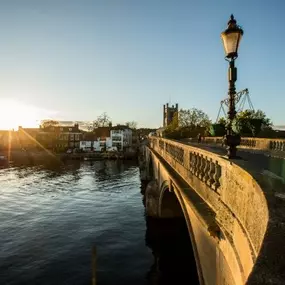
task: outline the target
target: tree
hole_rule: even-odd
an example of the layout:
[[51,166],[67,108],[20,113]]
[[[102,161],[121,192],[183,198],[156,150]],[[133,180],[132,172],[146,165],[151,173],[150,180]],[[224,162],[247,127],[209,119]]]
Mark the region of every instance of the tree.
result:
[[42,128],[46,128],[52,126],[58,126],[59,124],[59,122],[55,120],[42,120],[40,126]]
[[198,127],[203,127],[207,128],[210,126],[211,122],[207,114],[205,113],[201,110],[194,108],[187,110],[180,109],[178,119],[180,128],[181,127],[189,127],[193,128]]
[[105,127],[112,126],[112,122],[110,117],[108,116],[106,112],[104,112],[104,113],[97,117],[97,119],[93,121],[91,126],[88,127],[89,130],[92,130],[99,127]]
[[218,124],[226,126],[227,120],[223,117],[222,117],[218,120]]
[[173,115],[171,123],[168,123],[170,124],[166,127],[166,131],[171,132],[177,130],[179,127],[178,120],[179,116],[177,112],[176,111]]
[[270,119],[266,117],[266,115],[263,111],[259,110],[255,111],[251,110],[246,110],[237,114],[235,119],[233,123],[233,130],[237,133],[241,134],[243,136],[256,136],[262,131],[266,129],[272,129],[272,123]]
[[128,121],[130,122],[126,122],[125,125],[129,127],[131,129],[136,129],[137,127],[137,122],[133,121]]
[[225,118],[223,117],[219,119],[217,123],[211,124],[210,129],[209,127],[209,132],[211,136],[224,136],[226,133],[226,126],[227,122]]
[[195,137],[199,134],[205,135],[208,132],[211,122],[207,114],[206,114],[201,110],[195,108],[191,108],[193,109],[185,110],[181,109],[178,113],[175,114],[172,121],[166,128],[164,132],[164,136],[168,138],[178,139],[183,138]]

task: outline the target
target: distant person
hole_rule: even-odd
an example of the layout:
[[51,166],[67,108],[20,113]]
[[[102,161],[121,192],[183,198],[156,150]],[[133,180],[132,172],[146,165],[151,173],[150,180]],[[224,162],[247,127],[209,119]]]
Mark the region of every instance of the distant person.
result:
[[226,140],[227,136],[225,134],[222,138],[222,147],[225,147],[226,145]]
[[199,133],[197,137],[198,141],[198,143],[202,143],[201,142],[202,137],[200,133]]

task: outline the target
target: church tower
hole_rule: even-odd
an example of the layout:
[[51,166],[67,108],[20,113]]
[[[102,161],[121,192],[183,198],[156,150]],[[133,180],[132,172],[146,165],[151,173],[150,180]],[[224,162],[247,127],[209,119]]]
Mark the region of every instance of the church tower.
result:
[[166,127],[172,122],[175,115],[178,115],[178,106],[177,102],[176,105],[169,106],[168,102],[166,105],[163,105],[163,125],[164,129]]

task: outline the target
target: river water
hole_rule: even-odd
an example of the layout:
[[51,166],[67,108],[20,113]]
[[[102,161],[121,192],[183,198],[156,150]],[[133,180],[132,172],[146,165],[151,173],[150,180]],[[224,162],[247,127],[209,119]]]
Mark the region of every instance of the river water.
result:
[[[42,165],[28,165],[16,166],[0,170],[0,284],[27,284],[31,285],[36,284],[42,285],[49,284],[91,284],[93,272],[92,268],[96,267],[96,274],[97,284],[107,285],[112,284],[176,284],[175,280],[182,284],[197,284],[193,282],[183,282],[183,275],[188,274],[191,266],[191,248],[186,255],[189,241],[185,225],[178,221],[171,221],[162,227],[169,228],[171,222],[176,228],[170,239],[157,237],[158,227],[155,220],[145,218],[141,191],[141,185],[138,166],[133,162],[108,161],[86,162],[73,161],[64,163],[49,162]],[[92,250],[96,248],[96,265],[92,264]],[[162,265],[158,265],[158,256],[165,261]],[[180,241],[170,250],[169,242],[175,245],[175,240]]]

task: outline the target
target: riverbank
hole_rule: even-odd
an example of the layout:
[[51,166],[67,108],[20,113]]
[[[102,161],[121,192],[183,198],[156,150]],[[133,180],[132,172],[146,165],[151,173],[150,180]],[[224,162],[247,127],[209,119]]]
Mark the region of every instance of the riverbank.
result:
[[55,153],[50,151],[44,150],[35,150],[29,151],[15,150],[9,151],[11,152],[5,151],[0,151],[0,156],[2,155],[6,157],[8,162],[21,161],[36,161],[34,162],[46,161],[47,159],[64,160],[88,160],[92,161],[105,160],[136,160],[138,156],[138,151],[134,150],[122,152],[99,152],[73,153],[69,154],[65,153]]

